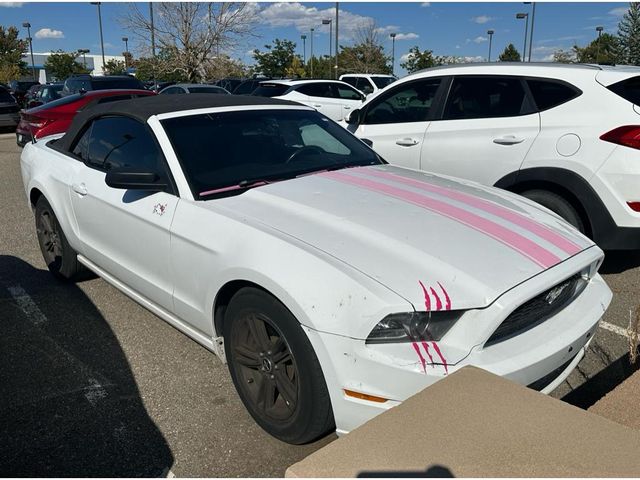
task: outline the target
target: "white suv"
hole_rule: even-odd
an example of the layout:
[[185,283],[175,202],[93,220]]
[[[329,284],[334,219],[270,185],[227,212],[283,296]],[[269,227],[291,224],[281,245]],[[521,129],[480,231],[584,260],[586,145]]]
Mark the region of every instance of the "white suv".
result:
[[272,80],[262,82],[251,94],[255,96],[274,97],[297,102],[314,108],[335,121],[341,121],[353,110],[361,106],[365,98],[364,94],[345,82],[332,80]]
[[389,162],[408,167],[472,180],[516,192],[545,206],[591,237],[604,249],[640,249],[640,96],[640,68],[586,65],[494,63],[440,67],[425,70],[403,78],[369,100],[349,116],[347,128],[372,147]]
[[340,80],[345,82],[353,86],[368,96],[381,90],[397,80],[396,76],[380,74],[347,74],[340,76]]

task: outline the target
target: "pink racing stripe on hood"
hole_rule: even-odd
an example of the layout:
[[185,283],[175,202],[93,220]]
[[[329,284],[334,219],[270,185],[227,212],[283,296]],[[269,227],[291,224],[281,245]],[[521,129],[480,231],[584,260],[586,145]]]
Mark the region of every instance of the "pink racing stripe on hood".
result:
[[386,172],[379,171],[369,168],[359,168],[354,170],[354,173],[388,180],[442,195],[494,215],[510,222],[542,238],[571,256],[582,250],[580,246],[544,225],[528,218],[521,214],[488,200],[471,195],[448,188]]
[[356,177],[338,172],[327,172],[319,174],[319,176],[336,181],[357,186],[387,195],[433,212],[451,219],[465,225],[494,239],[513,249],[543,268],[548,268],[558,263],[562,260],[554,254],[529,239],[494,222],[458,207],[427,196],[382,183],[360,177]]

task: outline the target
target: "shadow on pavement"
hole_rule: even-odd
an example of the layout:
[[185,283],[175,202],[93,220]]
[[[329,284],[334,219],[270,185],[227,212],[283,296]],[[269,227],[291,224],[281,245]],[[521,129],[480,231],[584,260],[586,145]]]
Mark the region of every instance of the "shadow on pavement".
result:
[[364,471],[359,473],[357,477],[360,478],[453,478],[455,477],[449,468],[444,466],[435,464],[422,471]]
[[626,271],[640,266],[640,251],[630,250],[632,251],[605,251],[605,259],[599,271],[602,274],[613,274],[622,273]]
[[38,270],[16,257],[0,255],[0,475],[11,477],[69,476],[76,477],[92,476],[115,477],[159,476],[173,465],[173,456],[165,439],[147,413],[128,363],[116,337],[96,307],[75,284],[58,282],[46,270]]

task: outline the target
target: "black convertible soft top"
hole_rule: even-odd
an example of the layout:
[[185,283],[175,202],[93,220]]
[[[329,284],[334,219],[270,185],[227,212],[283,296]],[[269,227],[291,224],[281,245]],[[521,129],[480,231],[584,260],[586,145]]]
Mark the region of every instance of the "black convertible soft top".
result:
[[55,148],[61,150],[69,150],[73,141],[79,132],[83,129],[84,125],[96,117],[108,115],[121,115],[133,118],[145,123],[149,117],[164,113],[206,108],[226,107],[279,106],[298,106],[304,109],[302,105],[289,101],[263,97],[214,94],[184,94],[182,95],[166,95],[146,96],[128,100],[116,101],[94,106],[82,111],[75,116],[66,134],[56,142]]

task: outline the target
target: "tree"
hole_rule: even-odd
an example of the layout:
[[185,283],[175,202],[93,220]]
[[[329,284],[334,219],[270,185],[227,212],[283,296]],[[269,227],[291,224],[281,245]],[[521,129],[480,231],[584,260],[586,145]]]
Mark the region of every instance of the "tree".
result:
[[174,53],[161,48],[156,57],[145,57],[139,58],[136,62],[136,77],[142,81],[159,80],[177,82],[189,82],[189,79],[183,70],[178,69],[174,69]]
[[123,52],[125,66],[127,69],[133,67],[135,67],[135,63],[136,63],[131,52],[125,52],[127,51]]
[[[221,51],[230,51],[247,38],[255,35],[253,27],[257,19],[255,3],[215,2],[154,2],[154,32],[157,46],[172,58],[171,73],[178,73],[188,81],[196,82],[204,75],[204,63],[213,56],[219,56]],[[146,14],[139,9],[138,4],[132,3],[127,13],[120,19],[120,23],[139,41],[143,52],[150,53],[151,24]]]
[[5,83],[17,79],[22,76],[27,74],[27,64],[22,59],[22,55],[28,48],[28,42],[18,38],[18,29],[13,26],[5,27],[0,25],[0,82]]
[[[324,78],[329,79],[333,78],[333,73],[335,70],[335,58],[324,56],[316,57],[314,54],[313,61],[313,78]],[[307,64],[305,67],[307,77],[311,77],[311,59],[308,59]]]
[[67,53],[62,50],[57,50],[56,52],[52,52],[44,63],[45,70],[51,74],[56,80],[63,81],[72,74],[85,73],[89,73],[82,64],[77,61],[79,54],[78,52],[73,52]]
[[106,61],[104,65],[103,70],[106,75],[121,75],[125,74],[127,70],[124,62],[113,59],[109,59],[111,60]]
[[619,60],[627,64],[636,65],[640,65],[640,3],[636,2],[630,2],[628,11],[624,15],[618,25],[618,34],[621,53]]
[[573,50],[579,63],[603,63],[616,64],[624,61],[622,49],[618,37],[607,33],[603,33],[600,38],[594,39],[590,44],[585,47],[574,46]]
[[342,73],[376,73],[391,74],[390,64],[391,58],[384,53],[384,48],[379,39],[379,30],[376,26],[375,22],[372,20],[364,24],[356,31],[356,44],[351,47],[340,46],[339,63]]
[[521,62],[521,56],[519,52],[514,45],[510,43],[499,56],[499,60],[503,62]]
[[206,61],[204,67],[204,75],[207,80],[210,81],[226,78],[243,78],[251,75],[251,69],[240,60],[233,59],[226,55],[220,55],[219,57],[213,58]]
[[302,78],[306,77],[306,72],[305,67],[302,63],[301,58],[298,55],[294,56],[290,65],[286,68],[285,72],[285,76],[289,78]]
[[424,69],[433,67],[442,63],[441,57],[433,57],[433,50],[425,50],[421,52],[418,46],[414,46],[409,51],[406,58],[406,62],[400,63],[401,68],[405,69],[408,73],[412,73]]
[[264,48],[268,51],[262,52],[256,48],[253,52],[253,56],[256,62],[256,70],[264,75],[272,77],[283,77],[288,67],[292,65],[295,55],[296,45],[293,41],[287,40],[275,39],[272,45],[265,45]]
[[566,51],[561,48],[553,53],[553,62],[560,63],[576,63],[576,55],[575,50]]

